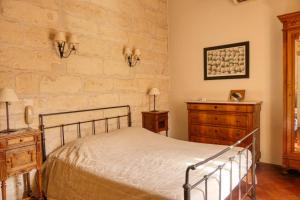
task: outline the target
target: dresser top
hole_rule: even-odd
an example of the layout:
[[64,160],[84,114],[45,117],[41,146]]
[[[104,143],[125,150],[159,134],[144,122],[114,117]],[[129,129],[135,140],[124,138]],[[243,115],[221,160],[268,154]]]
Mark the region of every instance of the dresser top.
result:
[[262,104],[262,101],[245,101],[239,102],[223,101],[216,101],[210,100],[208,101],[188,101],[185,103],[190,104],[188,103],[197,104],[227,104],[242,105],[251,105]]

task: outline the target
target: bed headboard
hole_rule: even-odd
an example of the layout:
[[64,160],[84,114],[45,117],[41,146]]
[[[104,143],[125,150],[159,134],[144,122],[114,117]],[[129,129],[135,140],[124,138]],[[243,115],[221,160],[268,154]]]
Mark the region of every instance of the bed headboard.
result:
[[[83,110],[79,110],[60,112],[52,113],[40,114],[39,117],[39,127],[41,132],[42,152],[43,161],[47,160],[46,159],[46,150],[45,135],[45,131],[49,129],[60,129],[60,136],[61,146],[65,145],[65,129],[63,128],[70,126],[77,126],[77,138],[81,138],[81,125],[84,124],[90,123],[92,127],[92,134],[95,135],[96,133],[96,129],[95,122],[102,121],[106,122],[105,123],[105,132],[109,132],[109,125],[108,121],[114,119],[116,119],[117,124],[117,128],[120,129],[121,125],[120,119],[123,118],[127,118],[127,126],[130,127],[132,126],[131,115],[131,110],[129,105],[122,105],[124,106],[105,107],[101,108],[87,109]],[[59,123],[54,125],[50,125],[50,126],[45,125],[46,119],[47,117],[52,116],[57,116],[68,115],[76,113],[81,113],[97,111],[106,110],[114,110],[116,109],[127,109],[127,114],[117,115],[117,114],[113,116],[108,117],[104,117],[90,120],[86,120],[68,123]]]

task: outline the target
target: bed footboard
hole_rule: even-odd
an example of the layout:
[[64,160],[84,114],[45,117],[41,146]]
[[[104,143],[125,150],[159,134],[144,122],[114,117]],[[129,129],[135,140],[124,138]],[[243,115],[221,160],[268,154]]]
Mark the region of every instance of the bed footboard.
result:
[[[201,184],[204,184],[204,193],[203,191],[204,200],[208,200],[208,181],[210,177],[216,174],[219,174],[219,183],[218,187],[219,191],[219,200],[223,199],[222,198],[222,192],[221,194],[222,186],[222,170],[224,170],[225,165],[229,163],[230,169],[229,173],[230,175],[230,182],[229,180],[230,193],[227,199],[231,200],[234,198],[233,194],[234,189],[233,182],[233,162],[236,157],[238,161],[239,175],[239,180],[237,188],[238,192],[238,200],[242,200],[249,196],[252,200],[256,200],[256,183],[255,179],[256,175],[256,135],[259,130],[260,129],[256,129],[237,142],[214,155],[202,161],[192,165],[188,166],[186,170],[185,182],[183,186],[184,192],[184,200],[192,200],[191,192],[198,186]],[[252,142],[247,146],[241,150],[235,155],[228,158],[226,162],[218,166],[217,168],[206,174],[194,183],[191,183],[190,178],[191,177],[190,172],[193,170],[195,170],[201,166],[220,157],[240,144],[251,137],[252,137]],[[242,154],[246,152],[246,174],[242,175],[241,171],[242,163]],[[246,183],[245,192],[242,192],[242,180],[245,180]],[[250,167],[248,161],[248,156],[252,156],[252,162]],[[250,155],[249,150],[251,151],[251,155]]]

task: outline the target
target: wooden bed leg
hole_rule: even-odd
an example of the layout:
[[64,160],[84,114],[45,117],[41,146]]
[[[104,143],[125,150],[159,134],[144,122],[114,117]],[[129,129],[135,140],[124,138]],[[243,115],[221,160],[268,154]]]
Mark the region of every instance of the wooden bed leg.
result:
[[2,180],[1,183],[2,199],[2,200],[6,200],[6,181],[4,180]]
[[39,200],[43,200],[44,198],[43,199],[42,184],[42,176],[41,169],[38,169],[37,172],[37,181],[38,179],[37,183],[38,181],[37,185],[38,189],[37,187],[38,191],[38,198]]
[[[252,177],[253,179],[252,174],[253,174],[252,170],[252,166],[248,171],[247,175],[243,180],[247,186],[246,188],[250,188],[252,185],[253,181]],[[250,199],[255,200],[256,198],[256,192],[254,192],[253,190],[249,192],[248,195]],[[256,177],[255,179],[255,185],[256,183]]]
[[[252,183],[252,171],[250,167],[250,171],[249,169],[248,171],[247,177],[243,178],[247,180],[243,180],[249,185],[253,184]],[[247,181],[248,179],[248,183]]]
[[[248,182],[245,183],[247,184],[249,188],[252,186],[253,186],[253,181],[254,181],[254,184],[256,184],[256,175],[254,175],[255,176],[254,180],[253,180],[253,172],[252,167],[251,167],[248,172],[247,177]],[[252,188],[251,192],[250,190],[248,195],[252,200],[256,200],[256,188]]]
[[289,173],[288,169],[289,171],[289,169],[285,167],[283,167],[281,173],[284,175],[288,175]]

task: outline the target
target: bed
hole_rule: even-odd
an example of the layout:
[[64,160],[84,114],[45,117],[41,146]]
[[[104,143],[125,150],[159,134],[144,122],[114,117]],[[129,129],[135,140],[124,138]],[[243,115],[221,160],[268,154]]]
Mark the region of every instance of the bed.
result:
[[[45,195],[48,199],[67,200],[96,200],[134,199],[138,200],[189,199],[193,200],[233,199],[232,190],[239,187],[237,199],[243,199],[250,193],[255,200],[255,184],[248,186],[248,173],[252,164],[252,153],[246,148],[235,147],[244,139],[229,147],[218,145],[193,143],[169,138],[138,127],[131,127],[131,114],[129,106],[125,106],[128,111],[127,115],[122,115],[53,126],[46,127],[43,120],[47,116],[68,114],[71,112],[53,113],[40,115],[41,128],[43,135],[42,139],[44,160],[44,189]],[[45,147],[45,131],[51,128],[60,128],[61,147],[46,156]],[[77,131],[78,139],[65,144],[64,133],[64,127],[74,125],[78,127]],[[92,135],[82,138],[80,136],[80,127],[84,123],[92,123]],[[104,120],[106,133],[96,134],[95,125],[96,120]],[[109,132],[108,121],[116,119],[118,129]],[[127,118],[128,128],[120,128],[120,120],[123,116]],[[244,180],[247,188],[243,194],[240,186]],[[110,107],[109,109],[118,109],[125,107]],[[96,109],[82,111],[89,112]],[[255,174],[253,166],[251,172]],[[250,134],[245,139],[254,135]]]

